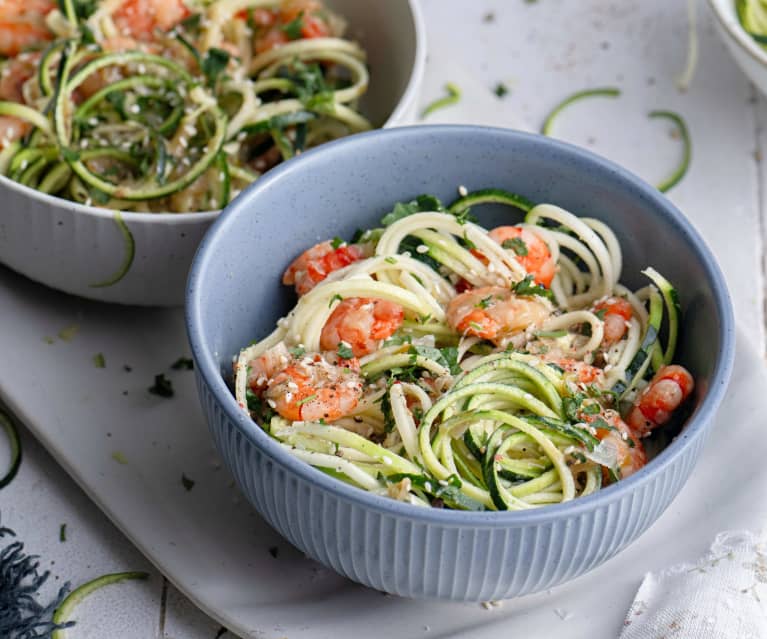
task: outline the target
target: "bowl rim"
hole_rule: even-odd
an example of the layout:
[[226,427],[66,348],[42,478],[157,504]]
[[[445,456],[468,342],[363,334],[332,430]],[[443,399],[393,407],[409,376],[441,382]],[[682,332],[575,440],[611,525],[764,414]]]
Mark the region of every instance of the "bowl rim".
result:
[[[385,514],[433,524],[459,526],[470,524],[487,528],[538,525],[569,517],[573,518],[585,512],[603,508],[650,483],[652,479],[678,460],[697,437],[704,436],[724,395],[732,371],[735,352],[735,321],[727,285],[715,257],[700,234],[671,201],[655,188],[613,162],[582,148],[544,136],[506,129],[471,125],[422,125],[367,132],[337,140],[302,154],[300,160],[285,163],[272,170],[267,177],[248,187],[249,197],[241,199],[239,204],[230,205],[211,227],[199,246],[192,264],[187,285],[185,320],[198,382],[205,385],[227,420],[256,446],[265,457],[305,481],[331,493],[337,498]],[[200,286],[209,263],[213,261],[219,234],[234,222],[237,209],[253,199],[254,192],[270,189],[273,183],[315,161],[327,161],[332,154],[359,153],[381,136],[400,141],[400,145],[412,145],[415,139],[424,134],[433,135],[504,138],[509,146],[519,141],[551,147],[575,160],[594,165],[611,174],[665,215],[678,227],[700,259],[711,285],[716,309],[720,316],[719,337],[721,346],[708,388],[702,402],[681,433],[646,466],[630,477],[587,496],[563,503],[522,511],[461,511],[418,507],[359,489],[331,477],[289,454],[242,411],[220,373],[220,367],[204,338]]]
[[[83,204],[53,195],[47,194],[0,175],[0,189],[7,188],[48,206],[53,210],[64,211],[111,220],[118,211],[125,223],[152,223],[150,222],[184,224],[200,222],[209,224],[221,214],[220,210],[179,213],[167,212],[152,213],[146,212],[124,211]],[[410,13],[414,36],[414,50],[411,68],[405,88],[391,113],[378,130],[405,124],[408,116],[408,111],[413,103],[418,100],[418,93],[425,69],[427,51],[425,22],[421,8],[417,0],[405,0]]]
[[735,0],[708,0],[709,7],[725,31],[740,45],[741,49],[747,53],[755,60],[764,67],[767,67],[767,51],[761,47],[750,35],[745,29],[738,18],[735,6]]

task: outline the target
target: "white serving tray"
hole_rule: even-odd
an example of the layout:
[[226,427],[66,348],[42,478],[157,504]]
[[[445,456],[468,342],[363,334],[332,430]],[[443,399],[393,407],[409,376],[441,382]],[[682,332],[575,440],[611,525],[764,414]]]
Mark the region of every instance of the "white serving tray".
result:
[[[494,636],[500,623],[506,636],[549,629],[562,637],[615,636],[644,572],[698,556],[721,529],[759,529],[767,519],[767,503],[761,494],[767,482],[767,441],[763,435],[767,413],[765,368],[747,340],[740,336],[735,376],[712,437],[690,482],[665,514],[637,543],[592,573],[552,591],[502,603],[501,607],[405,600],[362,588],[307,560],[274,533],[240,497],[213,450],[194,392],[192,372],[167,370],[170,364],[188,352],[181,310],[141,310],[108,306],[79,300],[42,288],[6,270],[0,270],[0,398],[16,413],[108,516],[170,580],[202,609],[242,637],[275,638],[358,637],[363,628],[368,636],[453,636],[471,632],[472,637]],[[146,392],[159,371],[172,379],[176,396],[165,400]],[[59,330],[78,327],[70,341],[61,340]],[[107,368],[94,367],[93,355],[103,353]],[[190,492],[182,485],[182,473],[196,482]]]

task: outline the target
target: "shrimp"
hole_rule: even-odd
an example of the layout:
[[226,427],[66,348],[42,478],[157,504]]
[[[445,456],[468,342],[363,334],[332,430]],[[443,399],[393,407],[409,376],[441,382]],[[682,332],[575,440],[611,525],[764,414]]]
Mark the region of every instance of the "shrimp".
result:
[[358,404],[363,392],[363,383],[358,371],[358,366],[355,360],[339,360],[330,353],[323,356],[319,354],[304,357],[290,364],[268,381],[268,386],[263,395],[270,406],[286,419],[293,421],[324,421],[331,422],[350,414]]
[[13,57],[26,49],[40,45],[52,39],[53,35],[46,23],[45,16],[57,7],[57,0],[3,0],[0,4],[0,56]]
[[568,358],[554,360],[557,365],[565,371],[565,374],[574,377],[576,382],[583,385],[594,384],[601,386],[604,381],[604,374],[602,370],[596,367],[590,365],[584,362]]
[[404,318],[404,308],[398,304],[382,299],[360,298],[349,298],[342,301],[333,311],[322,330],[320,340],[320,347],[324,350],[336,350],[341,342],[350,346],[355,357],[362,357],[377,350],[381,340],[388,338],[401,326]]
[[556,266],[547,243],[536,233],[531,229],[514,226],[502,226],[491,229],[487,235],[503,247],[513,251],[513,256],[528,273],[534,276],[535,282],[549,288],[556,273]]
[[617,297],[609,297],[596,303],[593,308],[594,313],[603,312],[604,332],[603,343],[609,346],[621,340],[625,334],[633,313],[631,305],[627,300]]
[[286,285],[294,285],[299,296],[307,293],[332,272],[368,256],[372,253],[367,245],[343,243],[335,247],[331,241],[325,241],[308,249],[292,262],[284,273],[282,282]]
[[[616,463],[614,468],[619,472],[619,478],[623,479],[636,472],[646,465],[647,457],[641,441],[631,427],[622,420],[615,411],[606,411],[601,415],[588,417],[586,422],[594,422],[598,416],[612,428],[596,428],[596,437],[602,442],[606,443],[616,451]],[[603,474],[605,481],[610,481],[609,473],[605,467]]]
[[641,437],[647,436],[651,430],[665,423],[671,418],[672,414],[692,392],[694,388],[694,380],[692,376],[684,367],[677,365],[662,366],[645,389],[640,393],[630,411],[627,420],[630,427]]
[[183,0],[125,0],[113,14],[113,20],[121,36],[147,41],[153,39],[155,30],[168,31],[190,15],[190,11]]
[[[20,103],[24,104],[23,85],[36,73],[36,66],[41,56],[41,53],[24,53],[5,63],[0,74],[0,100]],[[0,149],[6,146],[11,142],[17,140],[24,136],[33,127],[30,123],[12,116],[0,116]]]
[[530,327],[538,327],[551,315],[551,306],[539,297],[517,296],[508,289],[490,286],[470,290],[458,295],[451,300],[447,308],[447,322],[458,332],[483,338],[499,344],[515,333],[526,330]]

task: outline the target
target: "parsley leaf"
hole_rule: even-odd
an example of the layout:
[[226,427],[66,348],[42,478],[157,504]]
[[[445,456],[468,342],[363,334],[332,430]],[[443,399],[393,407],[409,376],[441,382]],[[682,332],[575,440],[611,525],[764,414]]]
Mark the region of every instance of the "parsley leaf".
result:
[[337,236],[331,240],[331,245],[333,249],[337,249],[346,243],[345,242],[344,240]]
[[502,98],[506,96],[509,92],[508,87],[503,83],[498,83],[494,89],[494,93],[498,98]]
[[171,370],[193,370],[194,366],[193,360],[191,358],[179,357],[171,366]]
[[148,388],[148,392],[155,395],[166,398],[171,398],[174,394],[172,383],[164,374],[155,375],[153,386]]
[[181,482],[186,491],[191,491],[194,486],[196,482],[193,480],[189,478],[184,474],[182,472],[181,481]]
[[303,356],[306,352],[305,348],[302,346],[295,346],[297,347],[292,347],[288,349],[289,353],[294,357],[299,358]]
[[339,294],[335,294],[330,300],[328,304],[329,309],[332,306],[335,301],[343,301],[344,298]]
[[518,295],[525,296],[540,296],[554,302],[553,294],[550,290],[539,284],[533,284],[533,275],[527,275],[524,279],[512,285],[512,292]]
[[225,69],[231,57],[227,51],[214,47],[207,51],[202,63],[202,71],[207,80],[208,86],[211,87],[215,86],[217,78]]
[[290,40],[296,40],[302,38],[303,20],[303,11],[301,11],[295,19],[279,28],[287,35]]
[[406,203],[399,202],[394,205],[393,210],[384,216],[381,221],[384,226],[388,226],[401,219],[416,213],[432,211],[445,212],[445,208],[439,199],[431,195],[423,194]]
[[510,239],[504,240],[502,243],[502,247],[506,249],[512,249],[516,255],[521,256],[528,256],[528,249],[527,245],[524,240],[520,237],[515,237]]
[[352,348],[347,344],[343,342],[339,342],[337,352],[338,356],[342,359],[352,359],[354,356]]

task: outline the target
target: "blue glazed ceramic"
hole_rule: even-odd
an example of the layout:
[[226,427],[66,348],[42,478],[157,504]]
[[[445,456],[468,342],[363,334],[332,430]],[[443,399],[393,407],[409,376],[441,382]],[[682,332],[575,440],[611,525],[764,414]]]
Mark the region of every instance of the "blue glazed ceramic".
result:
[[[734,354],[734,321],[724,279],[705,243],[683,215],[658,191],[612,163],[583,150],[547,138],[494,128],[429,126],[378,131],[327,144],[271,171],[237,198],[211,228],[198,250],[188,283],[187,320],[201,402],[217,446],[248,499],[273,527],[304,553],[360,583],[397,595],[462,600],[494,600],[540,591],[576,577],[614,556],[646,530],[670,504],[694,468],[729,378]],[[633,288],[641,284],[640,269],[651,264],[678,286],[684,314],[678,360],[692,371],[697,381],[696,406],[680,434],[640,472],[589,497],[529,511],[472,513],[420,508],[371,494],[342,483],[289,456],[238,408],[229,387],[233,357],[242,346],[269,333],[278,317],[286,314],[295,301],[292,292],[280,284],[281,273],[293,258],[310,245],[333,236],[350,237],[357,227],[373,227],[394,203],[427,192],[451,202],[459,185],[472,190],[497,186],[607,222],[617,233],[624,251],[623,281]],[[481,207],[480,223],[517,222],[508,209]]]

